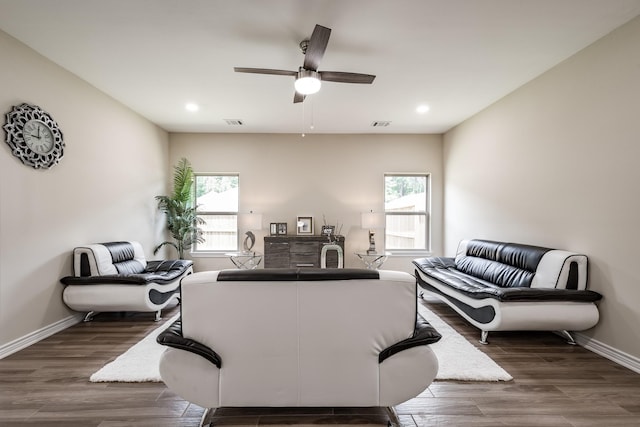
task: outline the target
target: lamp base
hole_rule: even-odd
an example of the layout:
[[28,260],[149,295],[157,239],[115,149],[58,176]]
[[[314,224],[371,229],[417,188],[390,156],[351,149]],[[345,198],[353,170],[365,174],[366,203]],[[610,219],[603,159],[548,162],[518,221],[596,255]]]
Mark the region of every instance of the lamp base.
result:
[[254,246],[255,242],[255,235],[250,231],[245,232],[246,236],[243,242],[243,252],[246,253],[250,253],[253,246]]
[[374,234],[376,234],[372,231],[369,231],[369,241],[370,245],[368,251],[367,249],[367,254],[369,255],[373,255],[377,254],[377,252],[375,246]]

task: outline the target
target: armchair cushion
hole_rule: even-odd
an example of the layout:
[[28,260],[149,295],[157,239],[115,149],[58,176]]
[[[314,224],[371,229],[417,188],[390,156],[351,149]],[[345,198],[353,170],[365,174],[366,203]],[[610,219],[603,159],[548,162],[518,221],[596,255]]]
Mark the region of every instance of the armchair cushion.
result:
[[182,275],[192,265],[192,261],[188,260],[166,260],[164,261],[149,261],[144,269],[138,273],[123,273],[98,276],[67,276],[62,278],[61,282],[66,285],[84,285],[107,284],[116,284],[145,285],[150,283],[165,284],[170,284]]

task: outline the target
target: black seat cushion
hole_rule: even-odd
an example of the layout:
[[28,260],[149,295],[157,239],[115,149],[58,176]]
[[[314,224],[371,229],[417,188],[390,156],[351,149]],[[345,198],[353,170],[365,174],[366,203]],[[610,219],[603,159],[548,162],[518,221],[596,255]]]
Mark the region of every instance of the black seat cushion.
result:
[[149,283],[168,284],[173,282],[192,266],[193,262],[190,260],[164,260],[162,261],[149,261],[145,269],[141,273],[125,274],[119,274],[96,276],[78,277],[72,276],[62,277],[61,282],[66,285],[81,285],[112,284],[145,285]]
[[471,298],[477,299],[492,298],[502,301],[526,301],[530,300],[547,301],[568,301],[591,302],[599,300],[603,297],[595,291],[566,289],[546,288],[511,287],[502,287],[462,272],[456,269],[456,264],[453,258],[432,257],[413,260],[413,264],[419,269],[416,273],[420,283],[421,279],[419,272]]

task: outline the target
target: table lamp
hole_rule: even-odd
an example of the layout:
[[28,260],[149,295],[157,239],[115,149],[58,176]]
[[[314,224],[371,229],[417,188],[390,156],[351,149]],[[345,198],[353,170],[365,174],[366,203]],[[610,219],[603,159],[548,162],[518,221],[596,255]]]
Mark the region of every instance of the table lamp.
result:
[[374,237],[376,228],[384,228],[384,213],[379,213],[371,211],[369,212],[365,212],[361,214],[361,228],[369,230],[369,247],[366,254],[376,254],[375,241]]
[[247,214],[242,214],[240,217],[242,228],[247,229],[243,243],[243,253],[250,253],[255,243],[255,234],[250,230],[260,230],[262,227],[262,215],[251,211]]

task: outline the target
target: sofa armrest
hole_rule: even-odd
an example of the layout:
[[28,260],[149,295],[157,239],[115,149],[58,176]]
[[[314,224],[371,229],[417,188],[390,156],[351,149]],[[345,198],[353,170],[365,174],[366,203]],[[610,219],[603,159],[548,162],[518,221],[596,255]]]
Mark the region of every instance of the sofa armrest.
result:
[[89,285],[112,284],[135,285],[145,285],[151,283],[155,283],[161,285],[170,284],[187,272],[191,272],[192,260],[165,260],[163,261],[149,261],[145,269],[142,273],[111,274],[107,275],[83,276],[66,276],[59,280],[66,285]]
[[221,357],[213,350],[205,345],[198,342],[192,339],[183,337],[181,325],[181,319],[178,319],[158,336],[156,340],[159,344],[174,348],[191,352],[204,358],[214,364],[217,368],[221,369]]
[[429,322],[424,319],[419,313],[417,316],[415,329],[413,335],[409,338],[394,344],[380,352],[379,357],[379,363],[383,362],[384,360],[393,355],[402,351],[416,346],[433,344],[441,339],[442,337]]
[[426,258],[416,259],[411,262],[422,270],[433,268],[441,269],[456,268],[455,258],[445,257],[428,257]]
[[94,276],[79,277],[73,276],[67,276],[60,279],[60,282],[65,285],[91,285],[112,284],[135,285],[145,285],[151,281],[143,275],[113,274],[112,275]]
[[177,272],[180,274],[186,270],[193,265],[193,261],[189,260],[156,260],[152,261],[148,261],[144,272],[147,273],[160,274],[170,272]]
[[500,288],[494,297],[501,301],[563,301],[586,302],[594,302],[601,299],[602,295],[597,292],[589,290],[556,289],[554,288],[548,289],[540,288]]

